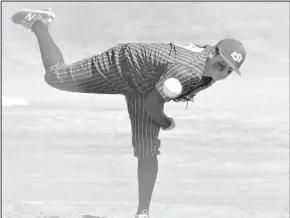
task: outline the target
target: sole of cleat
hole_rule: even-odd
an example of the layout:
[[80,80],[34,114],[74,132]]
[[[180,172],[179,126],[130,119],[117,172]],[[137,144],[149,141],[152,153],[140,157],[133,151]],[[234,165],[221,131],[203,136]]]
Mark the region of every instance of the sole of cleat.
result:
[[26,9],[22,10],[18,10],[18,12],[27,12],[36,13],[45,14],[54,18],[56,17],[55,14],[50,11],[40,10],[31,10]]

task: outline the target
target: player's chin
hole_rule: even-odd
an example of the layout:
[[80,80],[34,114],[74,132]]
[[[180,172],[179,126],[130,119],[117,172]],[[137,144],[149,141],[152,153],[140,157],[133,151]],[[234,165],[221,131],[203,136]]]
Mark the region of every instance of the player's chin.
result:
[[212,76],[212,79],[215,81],[219,81],[224,79],[227,77],[224,77],[216,75],[217,76]]
[[220,77],[214,76],[212,76],[212,79],[215,81],[219,81],[220,79]]

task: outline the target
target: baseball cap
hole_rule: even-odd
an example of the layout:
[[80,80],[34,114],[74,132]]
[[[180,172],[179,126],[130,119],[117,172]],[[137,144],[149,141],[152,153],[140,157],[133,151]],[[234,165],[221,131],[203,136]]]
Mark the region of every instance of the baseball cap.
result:
[[241,73],[239,69],[246,57],[246,52],[241,42],[235,39],[229,38],[225,38],[218,42],[216,46],[218,48],[219,52],[219,53],[224,60],[234,71],[240,75],[241,75]]

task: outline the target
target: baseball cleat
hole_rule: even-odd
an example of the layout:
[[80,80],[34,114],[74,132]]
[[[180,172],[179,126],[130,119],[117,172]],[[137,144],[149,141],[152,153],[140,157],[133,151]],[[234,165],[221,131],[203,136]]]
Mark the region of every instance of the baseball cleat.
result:
[[51,10],[43,9],[39,10],[35,10],[23,9],[25,10],[20,10],[13,14],[12,18],[12,22],[16,24],[20,24],[26,28],[29,30],[27,31],[31,31],[31,27],[34,23],[39,21],[48,26],[52,21],[55,17],[55,14],[50,11]]
[[148,211],[145,209],[144,209],[141,214],[136,215],[135,218],[150,218]]

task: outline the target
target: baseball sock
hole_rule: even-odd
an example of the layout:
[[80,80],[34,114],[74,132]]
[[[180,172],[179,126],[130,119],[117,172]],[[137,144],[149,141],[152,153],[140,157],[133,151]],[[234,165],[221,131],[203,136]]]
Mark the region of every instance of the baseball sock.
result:
[[139,197],[139,204],[137,214],[140,214],[145,208],[149,213],[149,208],[153,191],[157,176],[158,170],[158,160],[156,155],[152,157],[139,158],[138,161],[138,177]]
[[50,35],[48,31],[48,27],[40,22],[36,22],[31,28],[32,30],[35,34],[38,40],[40,50],[43,63],[45,70],[48,71],[52,66],[65,64],[64,63],[64,61],[63,56],[60,50],[54,42]]

